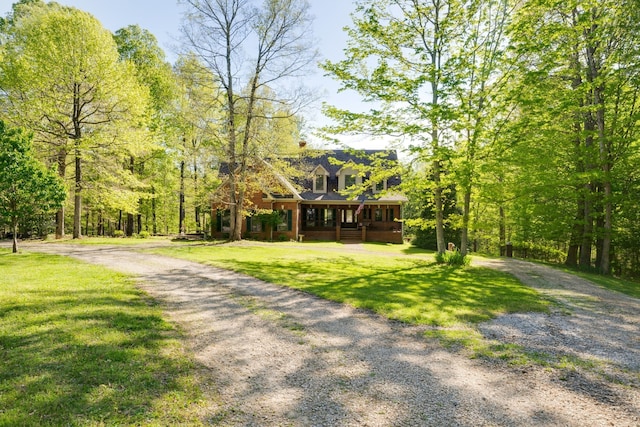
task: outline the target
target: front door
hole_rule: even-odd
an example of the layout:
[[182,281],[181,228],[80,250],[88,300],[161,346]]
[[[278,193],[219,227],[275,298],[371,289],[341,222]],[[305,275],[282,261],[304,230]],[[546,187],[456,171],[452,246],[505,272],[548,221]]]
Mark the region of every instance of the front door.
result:
[[341,228],[357,228],[357,218],[355,214],[355,210],[351,209],[344,209],[346,210],[342,210],[342,213]]

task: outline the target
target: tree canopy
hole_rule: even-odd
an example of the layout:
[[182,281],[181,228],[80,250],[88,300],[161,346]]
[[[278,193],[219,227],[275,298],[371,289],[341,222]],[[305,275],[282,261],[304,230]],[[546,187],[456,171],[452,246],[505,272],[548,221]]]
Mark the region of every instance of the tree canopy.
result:
[[7,128],[4,122],[0,121],[0,219],[10,225],[13,239],[13,253],[17,252],[17,241],[19,230],[19,225],[56,210],[61,206],[66,196],[63,184],[54,171],[48,169],[36,159],[32,150],[32,136],[22,129],[18,128]]

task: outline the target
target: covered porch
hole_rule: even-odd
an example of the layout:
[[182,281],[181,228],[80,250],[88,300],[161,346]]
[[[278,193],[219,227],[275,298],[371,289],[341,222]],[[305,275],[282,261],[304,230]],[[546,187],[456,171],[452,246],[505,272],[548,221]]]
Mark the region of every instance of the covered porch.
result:
[[352,204],[302,204],[301,209],[299,234],[304,236],[303,240],[347,241],[403,243],[402,223],[400,219],[402,213],[400,204]]

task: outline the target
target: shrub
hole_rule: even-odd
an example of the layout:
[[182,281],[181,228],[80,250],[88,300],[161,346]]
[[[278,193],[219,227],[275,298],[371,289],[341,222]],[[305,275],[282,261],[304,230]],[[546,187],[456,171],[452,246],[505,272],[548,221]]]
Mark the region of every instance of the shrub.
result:
[[138,235],[139,238],[145,239],[149,237],[150,235],[151,234],[147,231],[141,231]]
[[453,266],[461,266],[470,264],[470,259],[468,256],[464,256],[458,251],[447,251],[443,253],[437,253],[435,257],[437,263],[442,264],[447,264]]
[[124,237],[124,231],[122,230],[114,230],[113,233],[113,237],[117,237],[119,238]]

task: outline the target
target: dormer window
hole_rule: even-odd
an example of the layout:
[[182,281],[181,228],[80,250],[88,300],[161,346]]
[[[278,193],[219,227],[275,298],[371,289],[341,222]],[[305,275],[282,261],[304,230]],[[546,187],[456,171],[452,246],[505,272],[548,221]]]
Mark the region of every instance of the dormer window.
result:
[[372,192],[374,193],[378,193],[386,190],[387,188],[387,181],[386,179],[382,181],[375,183],[372,184]]
[[358,175],[358,171],[353,168],[347,166],[339,171],[337,175],[338,175],[338,186],[339,190],[343,190],[354,185],[362,185],[362,177]]
[[327,193],[327,178],[329,174],[320,164],[315,170],[313,174],[313,193]]
[[356,176],[352,174],[348,174],[350,175],[345,175],[344,179],[345,181],[345,185],[344,183],[345,188],[351,187],[351,186],[355,185],[356,181]]

